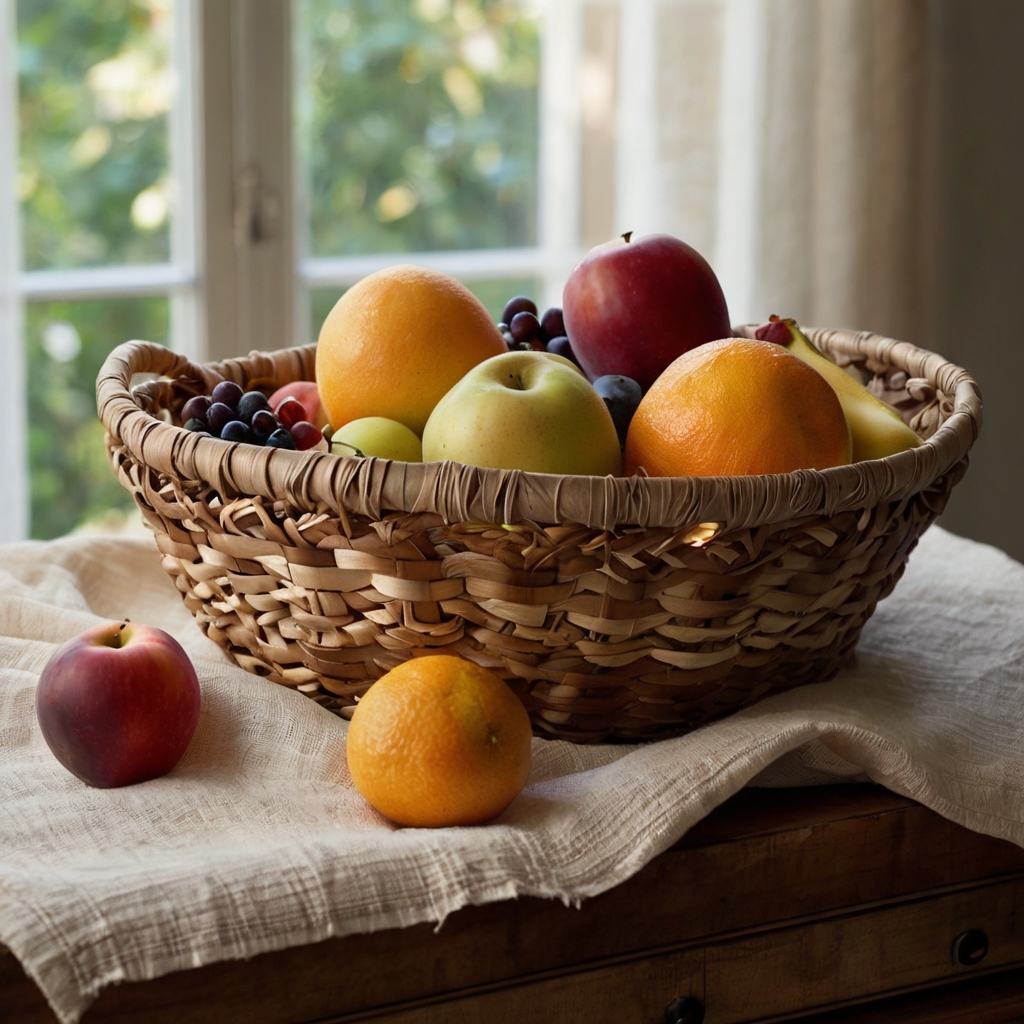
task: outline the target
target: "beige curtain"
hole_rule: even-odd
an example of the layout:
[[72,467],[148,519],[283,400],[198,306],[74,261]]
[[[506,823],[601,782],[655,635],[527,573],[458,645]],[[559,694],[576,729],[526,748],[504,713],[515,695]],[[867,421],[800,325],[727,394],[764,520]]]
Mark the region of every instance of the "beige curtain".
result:
[[983,385],[986,424],[967,478],[954,495],[944,526],[998,545],[1024,561],[1024,431],[1018,426],[1016,395],[1024,368],[1024,343],[1010,313],[1024,314],[1024,110],[1024,4],[1017,0],[626,0],[583,4],[581,237],[586,246],[625,230],[668,231],[694,244],[718,269],[735,320],[761,320],[774,311],[812,325],[873,330],[929,347],[966,366]]

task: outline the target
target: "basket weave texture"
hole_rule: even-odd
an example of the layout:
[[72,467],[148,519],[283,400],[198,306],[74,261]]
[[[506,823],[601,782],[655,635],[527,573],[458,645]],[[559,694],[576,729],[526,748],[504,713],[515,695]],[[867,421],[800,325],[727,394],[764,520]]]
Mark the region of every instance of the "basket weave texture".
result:
[[[453,653],[495,670],[522,699],[538,734],[585,742],[650,739],[680,734],[780,690],[832,677],[850,657],[865,621],[901,577],[909,553],[966,471],[967,454],[982,425],[980,391],[966,371],[925,350],[874,334],[811,329],[808,337],[840,364],[853,363],[867,373],[872,390],[895,407],[926,441],[921,447],[882,460],[783,475],[709,478],[597,478],[482,469],[453,463],[412,464],[264,448],[198,436],[178,426],[183,402],[226,378],[267,392],[291,380],[313,379],[315,345],[198,366],[154,343],[128,342],[110,353],[96,384],[111,465],[154,532],[163,563],[202,629],[243,667],[305,694],[343,717],[377,677],[410,656]],[[132,388],[135,374],[157,375]]]

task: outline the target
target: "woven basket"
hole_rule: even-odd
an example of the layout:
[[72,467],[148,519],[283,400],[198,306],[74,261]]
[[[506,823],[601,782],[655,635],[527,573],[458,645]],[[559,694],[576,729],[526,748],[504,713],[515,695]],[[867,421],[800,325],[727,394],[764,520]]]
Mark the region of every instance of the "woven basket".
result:
[[[909,553],[966,470],[968,451],[981,426],[981,398],[965,370],[911,345],[867,333],[809,330],[809,338],[840,363],[854,362],[869,374],[872,387],[927,440],[921,447],[889,458],[821,471],[733,478],[607,478],[500,471],[451,463],[413,464],[263,448],[198,436],[177,426],[182,403],[225,378],[267,391],[294,379],[313,379],[314,345],[201,366],[152,343],[130,342],[115,348],[101,370],[96,389],[112,467],[154,532],[163,563],[202,630],[244,668],[295,689],[345,717],[375,678],[411,656],[450,652],[487,666],[507,681],[529,711],[537,733],[582,742],[649,739],[679,734],[783,689],[832,677],[850,657],[864,623],[901,576]],[[135,374],[159,375],[130,389]]]

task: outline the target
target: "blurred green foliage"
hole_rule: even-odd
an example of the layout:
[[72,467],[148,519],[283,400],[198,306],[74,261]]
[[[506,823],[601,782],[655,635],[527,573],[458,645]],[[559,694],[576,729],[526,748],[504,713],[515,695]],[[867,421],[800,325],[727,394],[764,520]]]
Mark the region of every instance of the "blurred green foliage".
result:
[[[309,252],[322,256],[519,246],[535,244],[538,117],[539,22],[532,6],[507,0],[294,0],[296,163],[306,185]],[[17,0],[20,162],[18,180],[27,270],[162,262],[170,259],[169,220],[172,210],[168,118],[175,87],[170,62],[172,0]],[[95,415],[94,377],[111,347],[134,336],[166,344],[170,330],[167,298],[114,299],[29,303],[26,314],[32,537],[56,537],[114,508],[135,508],[106,463],[102,427]],[[514,280],[468,282],[496,318],[509,295],[535,292],[535,281]],[[342,289],[316,289],[310,294],[315,334]]]
[[169,65],[170,0],[17,0],[19,95],[19,175],[25,268],[31,269],[165,261],[169,257],[168,114],[174,85]]
[[530,5],[500,0],[296,0],[295,105],[299,166],[304,173],[309,207],[309,251],[316,256],[525,246],[536,242],[538,123],[539,20]]
[[[168,113],[173,91],[169,64],[170,0],[17,0],[19,95],[19,192],[22,213],[24,264],[28,270],[167,261],[169,256]],[[31,494],[31,536],[42,539],[58,536],[114,508],[135,508],[106,463],[103,428],[96,415],[95,379],[104,358],[116,344],[133,337],[167,343],[169,303],[165,297],[68,302],[29,303],[26,312],[26,336]]]
[[118,482],[106,459],[103,427],[96,413],[95,381],[102,363],[113,346],[133,337],[167,343],[169,304],[165,298],[133,298],[72,302],[29,303],[26,314],[30,467],[31,477],[31,537],[43,540],[59,536],[112,508],[134,509],[134,501]]

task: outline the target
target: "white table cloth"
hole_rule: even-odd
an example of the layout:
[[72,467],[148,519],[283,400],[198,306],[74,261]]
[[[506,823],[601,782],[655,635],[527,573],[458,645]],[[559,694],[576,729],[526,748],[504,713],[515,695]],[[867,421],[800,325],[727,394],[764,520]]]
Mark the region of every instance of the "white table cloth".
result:
[[[397,829],[366,805],[353,789],[345,764],[346,724],[298,694],[242,671],[200,633],[162,569],[151,540],[84,536],[0,547],[0,940],[14,952],[64,1022],[75,1022],[103,986],[357,932],[442,920],[460,907],[527,894],[577,902],[625,880],[741,787],[872,779],[971,829],[1024,843],[1024,567],[1001,552],[932,527],[913,554],[905,576],[865,627],[855,663],[830,683],[795,689],[681,738],[644,745],[587,747],[536,739],[529,786],[499,820],[483,827],[435,830]],[[164,778],[117,790],[91,789],[64,770],[48,751],[35,720],[34,697],[38,674],[59,644],[99,621],[124,616],[169,630],[195,662],[203,690],[202,719],[180,766]]]

